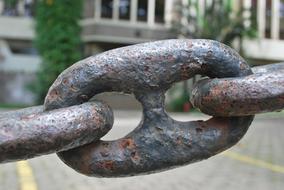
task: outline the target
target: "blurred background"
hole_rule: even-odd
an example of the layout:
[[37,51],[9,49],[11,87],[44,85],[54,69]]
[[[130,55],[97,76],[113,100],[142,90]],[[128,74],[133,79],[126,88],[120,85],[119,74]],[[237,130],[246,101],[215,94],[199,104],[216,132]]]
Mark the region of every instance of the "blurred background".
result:
[[[157,40],[176,38],[188,38],[192,39],[201,38],[217,40],[234,48],[253,66],[284,61],[284,0],[103,0],[0,0],[0,111],[4,111],[38,104],[42,104],[44,98],[50,85],[63,70],[79,60],[111,49],[133,44]],[[0,189],[31,189],[132,189],[218,189],[222,188],[231,189],[284,189],[284,143],[283,112],[277,113],[262,114],[257,117],[248,133],[240,143],[231,150],[206,161],[166,172],[147,176],[118,179],[94,179],[79,175],[62,164],[56,156],[52,155],[34,159],[24,162],[0,165]],[[96,97],[109,103],[115,110],[115,128],[104,138],[113,139],[121,137],[129,132],[138,124],[141,117],[141,106],[133,96],[114,93],[105,93]],[[167,109],[174,118],[186,121],[193,119],[204,119],[208,118],[192,108],[188,100],[191,87],[201,76],[197,76],[192,79],[176,84],[167,93]]]

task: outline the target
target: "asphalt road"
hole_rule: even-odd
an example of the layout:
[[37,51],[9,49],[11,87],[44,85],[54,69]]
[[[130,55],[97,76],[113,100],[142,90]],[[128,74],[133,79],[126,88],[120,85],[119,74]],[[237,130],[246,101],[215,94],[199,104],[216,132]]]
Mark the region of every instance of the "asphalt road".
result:
[[[63,164],[56,155],[48,155],[22,162],[5,164],[0,165],[0,190],[106,190],[126,190],[130,189],[143,190],[149,189],[165,190],[170,189],[183,190],[218,190],[222,189],[231,190],[284,190],[284,184],[284,119],[283,114],[275,115],[263,115],[256,118],[245,137],[234,147],[224,153],[213,157],[205,161],[200,162],[183,167],[152,175],[124,178],[117,178],[111,179],[87,177],[77,173]],[[115,125],[111,133],[106,136],[105,139],[115,139],[123,136],[133,129],[139,122],[140,114],[136,112],[116,112],[116,118]],[[185,120],[204,119],[205,116],[196,115],[178,114],[173,117],[179,120]]]

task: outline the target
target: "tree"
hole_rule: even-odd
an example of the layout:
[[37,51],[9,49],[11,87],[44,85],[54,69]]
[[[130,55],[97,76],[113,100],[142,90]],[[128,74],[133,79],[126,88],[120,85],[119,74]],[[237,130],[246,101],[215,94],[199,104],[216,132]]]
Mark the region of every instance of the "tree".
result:
[[32,85],[32,89],[35,93],[37,97],[37,103],[42,103],[50,86],[57,77],[62,71],[81,58],[81,53],[80,46],[81,42],[80,35],[80,27],[78,22],[81,17],[82,7],[82,0],[40,0],[37,2],[36,17],[36,35],[35,44],[42,59],[42,63],[39,71],[37,74],[37,81]]

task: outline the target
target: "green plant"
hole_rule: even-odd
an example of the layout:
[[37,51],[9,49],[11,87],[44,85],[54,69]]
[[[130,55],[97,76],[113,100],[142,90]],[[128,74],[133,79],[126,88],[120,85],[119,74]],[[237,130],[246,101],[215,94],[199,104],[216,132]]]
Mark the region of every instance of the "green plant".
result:
[[172,100],[169,104],[169,109],[172,111],[182,112],[184,111],[188,111],[190,110],[185,110],[185,103],[188,102],[189,98],[188,94],[184,93],[181,94],[177,97]]
[[15,7],[17,5],[18,1],[19,0],[4,0],[4,2],[5,6],[10,7]]
[[37,2],[36,17],[36,37],[35,44],[42,59],[42,63],[39,71],[37,74],[37,81],[33,84],[31,89],[37,95],[37,103],[42,103],[49,87],[61,72],[69,66],[77,61],[81,58],[81,53],[80,46],[81,42],[80,35],[80,27],[78,22],[81,17],[82,7],[82,0],[41,0]]
[[[176,18],[173,22],[173,30],[180,38],[211,39],[216,40],[232,47],[233,46],[233,42],[238,41],[238,47],[233,47],[238,49],[241,55],[243,55],[242,50],[242,42],[243,38],[254,38],[257,36],[256,15],[256,10],[253,9],[249,10],[251,14],[251,18],[246,18],[243,16],[246,10],[247,9],[234,7],[233,0],[219,0],[205,1],[205,5],[202,11],[198,4],[198,0],[189,0],[186,4],[184,0],[178,0],[175,7],[176,13],[175,12]],[[176,104],[175,109],[176,111],[183,110],[181,106],[189,102],[188,98],[189,96],[187,81],[185,81],[183,87],[184,85],[183,93],[178,100],[172,100]],[[241,2],[243,1],[239,1],[239,7],[242,7]]]
[[[256,10],[252,9],[250,10],[246,10],[242,5],[241,0],[239,3],[240,8],[233,9],[233,0],[214,0],[210,3],[206,3],[203,12],[198,5],[198,1],[194,0],[188,0],[188,4],[184,5],[181,1],[177,1],[176,7],[177,17],[173,24],[174,30],[177,34],[186,38],[198,38],[211,39],[216,40],[225,44],[231,46],[234,40],[240,40],[240,44],[244,37],[253,38],[257,37],[256,14]],[[243,17],[245,11],[250,11],[251,15],[249,18]]]
[[18,10],[17,8],[18,0],[3,0],[4,4],[4,8],[2,12],[3,15],[16,16],[18,15]]

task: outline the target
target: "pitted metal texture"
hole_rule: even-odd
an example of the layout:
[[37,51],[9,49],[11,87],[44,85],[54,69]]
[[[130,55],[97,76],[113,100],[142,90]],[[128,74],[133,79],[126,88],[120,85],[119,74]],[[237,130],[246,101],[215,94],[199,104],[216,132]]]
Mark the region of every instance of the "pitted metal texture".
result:
[[198,82],[192,92],[191,101],[194,106],[198,108],[204,113],[216,116],[239,116],[250,115],[264,112],[279,111],[284,109],[284,63],[279,63],[270,65],[255,67],[253,68],[254,74],[249,76],[235,78],[217,79],[206,79]]
[[75,105],[87,101],[95,95],[102,92],[113,91],[128,93],[133,93],[143,108],[143,117],[138,127],[131,133],[116,141],[101,141],[58,153],[59,157],[68,165],[77,171],[89,176],[106,177],[128,176],[152,173],[206,159],[232,146],[240,140],[246,132],[254,117],[252,116],[219,118],[221,117],[214,117],[206,121],[179,122],[174,120],[167,115],[164,109],[164,95],[173,83],[188,79],[197,74],[202,74],[213,78],[234,77],[241,77],[252,74],[250,67],[234,50],[218,42],[209,40],[166,40],[135,45],[116,49],[86,59],[75,64],[63,72],[51,87],[45,101],[45,109],[50,110]]
[[[62,161],[77,171],[88,176],[105,177],[117,177],[147,174],[162,171],[206,159],[227,149],[237,143],[247,131],[256,113],[281,110],[284,106],[284,75],[284,63],[270,65],[253,68],[253,72],[245,61],[232,49],[218,42],[210,40],[184,40],[166,40],[139,44],[111,50],[95,56],[90,57],[75,64],[63,72],[52,85],[46,97],[44,106],[30,108],[0,114],[0,163],[26,159],[45,154],[57,152]],[[128,94],[134,94],[143,107],[143,116],[140,123],[135,130],[124,137],[113,141],[103,141],[99,139],[110,130],[113,124],[113,115],[111,109],[105,103],[97,102],[84,103],[97,94],[110,91],[121,92]],[[197,74],[201,74],[210,78],[199,81],[192,93],[192,101],[195,106],[214,117],[206,121],[198,121],[180,122],[173,119],[166,113],[164,106],[166,92],[174,83],[188,79]]]
[[282,72],[280,71],[284,72],[284,62],[280,62],[282,63],[277,63],[266,65],[259,66],[253,67],[252,68],[253,73],[258,74],[266,73],[267,75],[270,71],[271,72],[277,71]]
[[45,154],[53,153],[59,151],[71,149],[94,141],[106,134],[111,129],[113,122],[113,117],[112,110],[105,104],[98,102],[92,102],[66,108],[45,112],[43,110],[43,106],[34,107],[16,111],[12,111],[0,114],[0,163],[2,163],[26,159]]
[[66,70],[59,76],[50,89],[45,100],[45,109],[48,110],[75,105],[82,102],[86,102],[96,94],[103,92],[110,91],[129,93],[142,93],[147,91],[166,90],[171,87],[173,83],[188,79],[197,74],[202,74],[212,78],[237,77],[249,75],[253,73],[247,63],[233,50],[227,46],[216,41],[208,40],[164,40],[159,41],[134,45],[115,49],[90,57],[75,64]]

